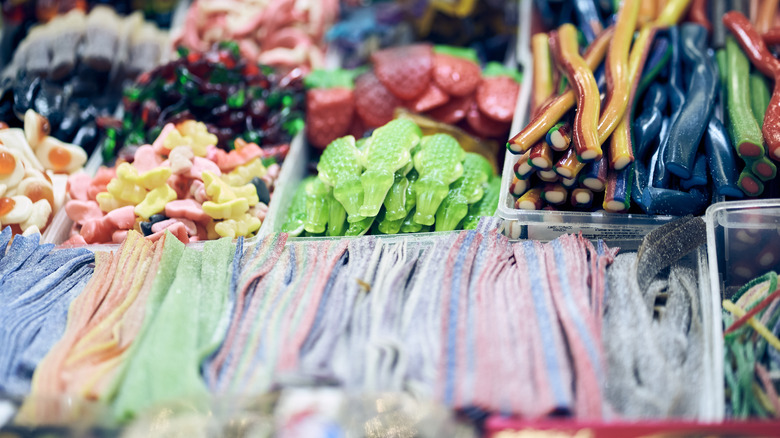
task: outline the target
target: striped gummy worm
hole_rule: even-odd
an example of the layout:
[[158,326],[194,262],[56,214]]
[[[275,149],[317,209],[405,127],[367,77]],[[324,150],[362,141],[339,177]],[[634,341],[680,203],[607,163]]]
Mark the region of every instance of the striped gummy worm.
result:
[[576,415],[581,418],[601,418],[601,391],[600,386],[604,376],[604,363],[600,340],[595,322],[591,316],[588,284],[590,277],[587,260],[587,249],[577,237],[570,235],[564,235],[544,247],[548,269],[547,273],[556,310],[561,322],[572,357],[575,374],[575,383]]
[[350,317],[353,311],[356,298],[361,290],[361,284],[354,279],[363,278],[369,260],[377,241],[375,237],[368,236],[363,238],[350,240],[345,256],[344,265],[340,270],[336,270],[330,293],[327,300],[320,306],[321,318],[312,330],[302,349],[301,367],[309,375],[322,375],[336,378],[336,373],[331,359],[339,339],[343,337],[348,329]]
[[[536,387],[541,406],[548,407],[549,412],[573,412],[573,373],[568,358],[563,334],[559,327],[558,318],[553,303],[548,279],[546,261],[542,254],[541,243],[530,241],[517,243],[513,245],[516,265],[521,280],[520,285],[522,293],[527,293],[531,297],[533,309],[527,316],[536,320],[538,329],[538,336],[532,336],[536,340],[532,345],[533,353],[531,357],[540,359],[534,365]],[[542,404],[541,400],[547,402]]]

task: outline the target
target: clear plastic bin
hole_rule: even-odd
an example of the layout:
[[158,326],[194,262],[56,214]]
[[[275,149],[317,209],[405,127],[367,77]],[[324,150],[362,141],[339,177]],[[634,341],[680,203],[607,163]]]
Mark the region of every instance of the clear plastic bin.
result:
[[[497,215],[506,220],[505,234],[513,238],[549,241],[563,234],[581,232],[586,237],[593,239],[604,239],[621,243],[625,249],[636,249],[643,236],[653,229],[674,219],[672,216],[655,216],[640,214],[625,214],[600,212],[540,211],[519,210],[514,208],[514,197],[508,192],[514,175],[513,167],[520,156],[507,152],[503,165],[501,193],[498,206]],[[523,81],[510,133],[510,138],[519,132],[529,121],[533,76],[532,60],[530,49],[532,10],[532,1],[523,1],[521,5],[518,38],[517,52],[518,64],[523,68]]]
[[721,301],[733,295],[746,282],[771,270],[780,271],[780,200],[751,200],[715,203],[706,210],[709,273],[711,288],[710,298],[714,319],[711,336],[714,341],[715,365],[715,373],[719,378],[716,384],[717,393],[712,395],[719,401],[720,415],[724,415],[723,356],[723,343]]

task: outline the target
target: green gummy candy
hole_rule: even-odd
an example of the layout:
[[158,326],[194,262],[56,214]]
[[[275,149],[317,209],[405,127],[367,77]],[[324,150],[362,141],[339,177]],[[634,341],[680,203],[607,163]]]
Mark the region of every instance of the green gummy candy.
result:
[[[201,326],[210,324],[210,319],[204,316],[213,310],[205,308],[201,300],[204,293],[210,293],[210,288],[205,288],[201,280],[202,252],[192,249],[185,249],[175,270],[176,275],[156,314],[148,316],[149,324],[135,341],[138,345],[131,357],[113,407],[116,418],[120,420],[129,420],[148,408],[186,397],[196,410],[206,409],[209,393],[200,374],[200,359],[202,354],[199,336],[207,330]],[[176,238],[166,239],[166,245],[171,243]]]
[[231,265],[235,251],[235,246],[230,238],[224,238],[214,241],[207,241],[203,246],[201,283],[208,286],[201,295],[201,304],[200,323],[198,335],[198,341],[200,354],[199,361],[203,361],[218,348],[224,338],[227,328],[227,324],[219,330],[220,322],[226,310],[230,284]]
[[484,68],[482,73],[483,77],[488,77],[507,76],[513,79],[518,83],[522,83],[522,73],[514,69],[507,67],[500,63],[496,62],[489,62]]
[[474,62],[475,64],[479,64],[479,59],[476,50],[469,48],[460,47],[444,45],[437,45],[432,49],[436,53],[443,54],[465,59]]
[[291,206],[288,209],[286,221],[282,226],[281,231],[295,237],[300,236],[304,231],[304,221],[306,217],[306,195],[305,190],[308,182],[317,177],[310,177],[303,180],[296,190],[292,200]]
[[501,184],[501,176],[493,176],[485,187],[484,196],[478,201],[470,206],[467,214],[463,221],[463,229],[476,229],[480,219],[486,216],[494,216],[497,209],[500,196]]
[[318,173],[322,181],[333,188],[333,197],[341,203],[348,215],[349,222],[356,222],[362,220],[364,216],[360,214],[360,208],[363,203],[364,195],[363,186],[361,182],[361,175],[363,171],[363,156],[356,146],[354,136],[346,136],[332,141],[323,152],[317,167]]
[[363,219],[363,220],[349,224],[349,227],[344,235],[348,236],[361,236],[365,234],[371,227],[375,220],[375,217],[367,217]]
[[319,178],[315,178],[307,183],[305,189],[305,204],[306,216],[304,222],[304,229],[310,233],[324,233],[326,228],[329,214],[329,207],[328,203],[330,188]]
[[351,70],[339,69],[334,70],[316,69],[312,70],[304,79],[304,85],[306,89],[319,88],[354,88],[354,79],[367,70],[364,68]]
[[340,202],[336,201],[331,192],[329,195],[329,208],[328,215],[327,236],[343,236],[347,229],[347,213],[343,206]]
[[463,176],[453,183],[448,194],[441,204],[436,214],[436,220],[435,227],[436,231],[450,231],[455,229],[460,221],[468,214],[469,204],[474,204],[484,196],[484,185],[493,173],[492,167],[488,161],[479,154],[467,153],[465,158]]
[[384,202],[384,206],[386,210],[386,215],[385,220],[389,220],[394,221],[405,218],[408,213],[406,207],[407,203],[406,198],[410,184],[408,178],[400,172],[395,173],[395,179],[393,184],[390,189]]
[[424,137],[421,141],[421,149],[414,157],[414,166],[420,176],[413,186],[416,194],[416,206],[417,210],[414,219],[418,223],[422,225],[433,225],[436,212],[443,199],[447,196],[451,184],[463,175],[463,162],[465,153],[455,138],[446,134],[437,134]]
[[771,95],[769,86],[766,81],[762,73],[754,72],[750,74],[750,78],[751,106],[755,118],[760,128],[762,128],[766,111],[770,104]]
[[414,221],[414,216],[417,210],[412,209],[407,217],[403,220],[400,231],[403,233],[416,233],[422,230],[423,226]]
[[360,215],[366,217],[376,217],[394,181],[394,174],[408,164],[411,159],[410,150],[419,142],[421,135],[421,130],[413,121],[405,119],[396,119],[381,127],[376,129],[367,142],[364,156],[366,169],[360,178],[364,192],[363,204],[360,208]]

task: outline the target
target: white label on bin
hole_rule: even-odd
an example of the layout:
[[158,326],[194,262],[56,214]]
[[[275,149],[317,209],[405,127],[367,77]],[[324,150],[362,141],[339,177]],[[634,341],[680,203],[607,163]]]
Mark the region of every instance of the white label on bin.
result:
[[612,240],[641,240],[643,235],[639,227],[631,227],[611,226],[608,228],[583,227],[563,225],[528,225],[528,239],[544,241],[551,241],[564,234],[576,234],[582,232],[583,237],[592,240],[600,239],[609,241]]

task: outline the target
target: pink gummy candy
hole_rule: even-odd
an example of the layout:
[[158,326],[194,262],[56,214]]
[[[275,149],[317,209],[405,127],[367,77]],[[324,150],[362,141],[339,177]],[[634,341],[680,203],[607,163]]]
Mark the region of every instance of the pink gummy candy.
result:
[[209,223],[210,217],[204,213],[201,205],[193,199],[184,199],[182,200],[175,200],[168,203],[165,207],[165,215],[170,218],[184,218],[203,224]]
[[155,152],[160,155],[167,155],[168,151],[164,146],[164,142],[167,137],[171,132],[176,130],[175,125],[171,123],[167,123],[162,129],[159,136],[155,140],[152,145]]
[[149,145],[145,145],[138,148],[134,156],[133,165],[140,174],[156,168],[160,166],[162,161],[158,156],[153,147]]
[[127,230],[132,229],[135,223],[135,217],[134,206],[126,206],[111,211],[106,214],[105,219],[113,227],[120,230]]
[[177,239],[184,243],[189,243],[189,239],[187,231],[185,225],[180,222],[176,222],[171,225],[167,228],[159,231],[146,237],[154,242],[160,239],[164,234],[166,230],[170,231]]
[[83,172],[78,172],[69,176],[67,186],[70,197],[75,200],[86,201],[88,200],[88,190],[92,180],[93,179]]
[[96,220],[100,220],[103,216],[103,212],[95,201],[74,199],[66,203],[64,207],[68,217],[76,223],[83,226],[87,221]]
[[88,221],[83,225],[80,232],[87,244],[97,244],[111,241],[114,230],[110,224],[102,219],[97,219]]
[[112,242],[120,244],[123,243],[127,236],[128,232],[127,230],[116,230],[112,235]]
[[189,177],[193,179],[201,179],[202,171],[207,171],[211,172],[217,176],[221,176],[222,174],[220,167],[218,167],[216,163],[208,159],[200,157],[193,157],[193,164],[189,172]]

